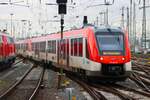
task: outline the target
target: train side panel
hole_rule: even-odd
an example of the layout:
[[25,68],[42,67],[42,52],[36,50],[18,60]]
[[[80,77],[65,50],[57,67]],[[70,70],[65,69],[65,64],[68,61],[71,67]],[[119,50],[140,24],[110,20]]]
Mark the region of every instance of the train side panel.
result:
[[7,67],[10,67],[12,63],[14,63],[16,57],[15,54],[15,46],[14,41],[12,37],[6,34],[2,33],[0,33],[0,67],[1,65],[0,69],[3,69]]

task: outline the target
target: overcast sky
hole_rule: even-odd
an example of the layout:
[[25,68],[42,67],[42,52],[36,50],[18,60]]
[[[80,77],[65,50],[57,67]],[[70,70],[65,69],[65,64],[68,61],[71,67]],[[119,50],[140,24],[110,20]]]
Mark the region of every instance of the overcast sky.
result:
[[[59,25],[60,27],[60,23],[58,22],[51,22],[51,21],[60,19],[60,15],[57,14],[57,6],[53,5],[49,6],[46,6],[45,3],[54,3],[57,1],[55,0],[41,0],[41,6],[39,0],[24,0],[24,1],[16,4],[27,5],[31,6],[29,7],[20,6],[10,5],[0,5],[0,28],[5,28],[7,25],[8,29],[9,32],[10,28],[10,13],[13,13],[13,21],[15,32],[21,32],[22,30],[23,25],[21,21],[19,20],[30,20],[32,24],[32,32],[38,32],[42,34],[43,34],[43,32],[49,33],[54,32],[60,30]],[[88,17],[89,22],[92,23],[95,21],[97,16],[100,18],[99,12],[105,11],[106,10],[106,6],[98,6],[86,8],[89,6],[95,5],[98,4],[103,4],[104,2],[104,0],[68,0],[67,16],[66,14],[65,17],[65,27],[66,29],[71,27],[76,26],[78,27],[82,25],[83,20],[83,16],[87,15]],[[109,6],[108,5],[109,13],[109,24],[113,25],[114,26],[120,26],[121,21],[121,9],[124,5],[125,9],[125,18],[126,16],[126,7],[129,7],[130,1],[131,0],[115,0],[115,2],[113,5]],[[137,8],[137,13],[136,11],[137,19],[137,30],[139,34],[141,31],[141,26],[142,10],[139,10],[140,5],[141,7],[142,1],[139,5],[138,2],[140,0],[135,0]],[[148,19],[147,23],[149,23],[150,14],[148,13],[150,10],[150,8],[148,8],[147,11],[147,19]],[[23,1],[23,0],[15,0],[11,0],[12,2]],[[9,0],[0,0],[0,2],[8,2]],[[150,4],[149,0],[147,0],[147,5]],[[76,18],[76,16],[79,16],[79,18]],[[27,26],[23,26],[26,28],[27,30]],[[58,16],[59,17],[54,17],[54,16]],[[107,1],[111,1],[113,0],[109,0]],[[49,22],[46,21],[49,20]],[[42,31],[41,29],[42,26]],[[75,2],[75,6],[74,4]],[[41,12],[41,16],[40,14]],[[40,23],[39,21],[40,19]]]

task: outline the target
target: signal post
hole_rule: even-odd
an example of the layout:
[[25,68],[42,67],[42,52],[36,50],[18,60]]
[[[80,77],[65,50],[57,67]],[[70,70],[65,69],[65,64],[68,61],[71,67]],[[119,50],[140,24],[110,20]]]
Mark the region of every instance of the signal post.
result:
[[[61,26],[60,25],[61,29],[61,35],[60,48],[60,64],[64,65],[63,64],[63,50],[62,46],[63,42],[63,33],[64,25],[63,27],[64,23],[64,15],[66,14],[67,10],[66,8],[68,7],[66,6],[67,0],[56,0],[56,2],[58,5],[58,14],[62,15],[61,16],[60,22]],[[60,73],[58,75],[58,89],[62,88],[63,76],[64,76],[63,69],[61,66]]]

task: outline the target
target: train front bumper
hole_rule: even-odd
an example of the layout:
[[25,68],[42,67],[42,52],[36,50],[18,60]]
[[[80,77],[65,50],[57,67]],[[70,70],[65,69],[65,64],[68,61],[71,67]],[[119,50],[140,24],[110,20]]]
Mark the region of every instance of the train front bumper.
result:
[[127,79],[131,74],[131,71],[126,71],[124,74],[120,75],[104,75],[102,74],[98,71],[91,71],[89,72],[88,70],[87,75],[88,77],[92,79],[94,79],[100,81],[123,81]]
[[106,80],[110,80],[114,81],[114,80],[118,81],[120,80],[124,80],[129,77],[132,71],[131,64],[131,62],[128,62],[124,64],[101,64],[100,70],[98,71],[99,70],[95,71],[97,70],[94,71],[90,70],[92,71],[88,70],[86,71],[86,75],[89,77],[98,78],[99,81],[99,79]]

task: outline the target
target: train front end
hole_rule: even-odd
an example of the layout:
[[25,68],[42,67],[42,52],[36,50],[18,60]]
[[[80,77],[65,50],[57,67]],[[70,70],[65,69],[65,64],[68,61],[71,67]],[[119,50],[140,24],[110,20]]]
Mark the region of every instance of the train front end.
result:
[[[115,29],[111,28],[105,28],[101,29],[98,29],[93,32],[95,40],[95,47],[90,46],[91,48],[91,59],[95,62],[100,63],[96,66],[95,64],[95,68],[97,67],[98,68],[99,66],[100,72],[97,71],[93,72],[95,76],[97,76],[100,78],[106,79],[114,81],[122,81],[128,78],[129,77],[132,70],[131,67],[131,56],[129,43],[128,38],[128,34],[120,29],[120,28]],[[94,42],[93,43],[94,45]]]
[[100,57],[101,69],[101,74],[107,77],[108,76],[109,78],[109,76],[113,78],[114,77],[119,78],[126,78],[130,75],[131,69],[131,63],[130,59],[131,57],[129,45],[128,39],[128,35],[121,31],[114,30],[108,29],[107,30],[109,31],[103,32],[96,32],[96,39],[98,47]]

